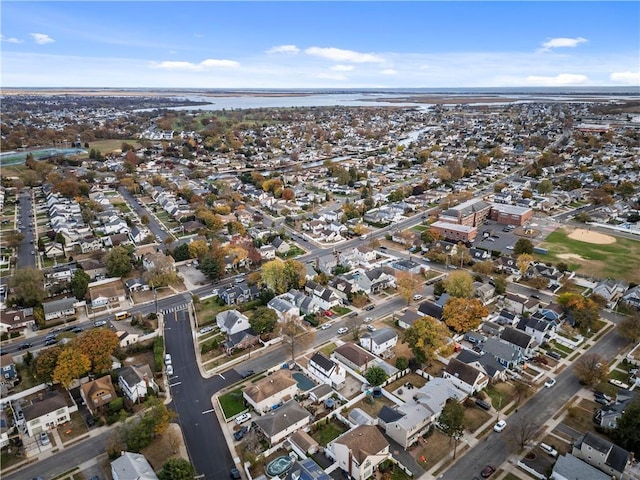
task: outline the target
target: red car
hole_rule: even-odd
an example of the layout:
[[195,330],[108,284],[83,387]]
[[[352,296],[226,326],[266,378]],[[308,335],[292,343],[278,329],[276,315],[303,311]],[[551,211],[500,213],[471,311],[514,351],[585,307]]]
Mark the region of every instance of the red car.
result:
[[488,465],[481,471],[481,474],[482,478],[487,478],[491,476],[495,471],[495,469],[493,466],[489,465]]
[[328,317],[330,317],[334,314],[330,311],[328,310],[324,312],[324,315]]

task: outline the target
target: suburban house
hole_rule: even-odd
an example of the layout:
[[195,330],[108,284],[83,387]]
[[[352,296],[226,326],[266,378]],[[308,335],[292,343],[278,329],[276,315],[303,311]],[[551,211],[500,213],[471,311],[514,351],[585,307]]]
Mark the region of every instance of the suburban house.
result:
[[637,308],[635,309],[640,309],[640,285],[631,288],[626,291],[622,297],[622,300],[631,306]]
[[443,373],[443,378],[447,378],[450,382],[470,396],[486,388],[489,383],[489,377],[481,370],[470,364],[465,363],[455,358],[451,358],[448,363]]
[[450,297],[451,299],[450,294],[444,293],[434,302],[427,300],[421,303],[418,308],[418,312],[423,316],[429,316],[438,320],[441,320],[444,306]]
[[463,349],[456,358],[460,361],[474,366],[483,372],[489,377],[490,381],[499,380],[506,380],[505,366],[499,363],[494,356],[488,353],[480,354],[468,349]]
[[75,297],[66,297],[64,298],[42,303],[45,317],[45,321],[49,321],[55,319],[63,317],[75,315],[75,309],[74,305],[78,302]]
[[437,377],[432,379],[414,393],[412,400],[394,408],[383,407],[378,416],[379,424],[385,431],[387,435],[396,441],[406,449],[415,443],[431,424],[437,420],[448,399],[453,398],[459,401],[467,397],[466,393],[455,386],[449,379]]
[[372,425],[360,425],[338,437],[328,445],[327,450],[342,470],[355,480],[364,480],[371,477],[378,465],[390,457],[389,444],[377,427]]
[[[57,427],[59,425],[70,421],[70,416],[71,410],[64,395],[56,391],[39,393],[37,398],[32,400],[32,404],[21,407],[29,436],[33,436],[43,431],[47,431]],[[73,410],[77,410],[77,406]]]
[[552,340],[556,335],[556,329],[557,325],[556,322],[548,320],[539,311],[528,318],[522,317],[518,323],[517,328],[532,336],[536,343],[539,344]]
[[346,343],[337,347],[332,354],[332,358],[352,369],[363,372],[372,366],[376,364],[376,357],[360,347],[352,343]]
[[499,363],[507,368],[512,368],[517,364],[521,362],[523,358],[523,353],[510,343],[506,343],[494,338],[488,338],[485,342],[481,344],[482,353],[487,353],[493,356]]
[[65,256],[65,252],[64,248],[62,244],[57,242],[53,242],[46,245],[44,250],[44,254],[46,258],[52,258],[63,257]]
[[110,375],[106,375],[93,381],[81,385],[80,390],[81,396],[92,415],[97,415],[103,407],[108,406],[109,402],[117,398],[117,396]]
[[131,401],[135,403],[143,399],[147,396],[148,390],[150,388],[157,392],[158,387],[154,380],[153,375],[149,366],[145,365],[132,366],[123,367],[115,371],[118,378],[118,383],[123,394]]
[[335,389],[340,389],[344,386],[346,377],[346,370],[337,363],[328,358],[319,352],[315,352],[309,361],[307,368],[310,375],[320,382],[329,385]]
[[246,402],[253,407],[254,410],[261,415],[277,407],[283,403],[293,398],[298,391],[297,380],[293,379],[289,370],[278,370],[278,371],[248,386],[243,389],[243,396]]
[[533,355],[533,350],[536,345],[536,343],[533,337],[527,333],[511,327],[504,328],[500,334],[500,340],[512,346],[520,352],[521,356],[526,357]]
[[328,310],[341,304],[341,299],[333,290],[329,288],[312,281],[308,281],[305,285],[305,290],[313,299],[320,309],[324,310]]
[[274,246],[270,245],[264,245],[259,248],[259,252],[263,261],[270,260],[272,260],[276,258],[276,250]]
[[90,301],[90,304],[93,309],[104,307],[108,307],[114,309],[120,309],[120,303],[126,301],[126,294],[123,283],[120,278],[111,278],[94,282],[93,282],[88,285],[86,299]]
[[291,248],[289,244],[281,238],[280,237],[276,237],[271,243],[271,244],[275,249],[277,254],[279,254],[284,255],[288,253],[290,249]]
[[0,383],[8,388],[12,388],[15,384],[18,379],[18,374],[16,366],[13,357],[11,353],[8,353],[0,355]]
[[293,303],[289,300],[293,300],[291,296],[287,293],[278,296],[273,298],[268,302],[267,307],[273,310],[276,314],[278,318],[278,321],[284,321],[288,318],[296,318],[300,316],[300,309]]
[[127,452],[123,452],[121,456],[111,462],[111,473],[113,480],[159,480],[150,464],[142,454]]
[[0,310],[0,333],[8,333],[8,332],[32,327],[35,323],[35,321],[32,315],[32,309],[20,309],[22,310],[8,311]]
[[231,354],[235,349],[245,349],[255,345],[259,343],[260,339],[251,328],[232,334],[227,336],[226,340],[224,342],[224,347],[226,350],[227,354]]
[[251,326],[247,317],[237,310],[233,309],[234,310],[225,310],[216,314],[216,321],[217,325],[223,333],[230,335],[249,329]]
[[522,316],[526,312],[533,313],[537,310],[539,305],[539,301],[531,297],[527,297],[516,293],[507,292],[504,297],[505,304],[505,308]]
[[589,432],[587,432],[575,442],[571,454],[605,473],[618,479],[627,478],[623,476],[630,459],[630,453],[622,448],[603,438]]
[[255,285],[249,285],[245,282],[239,284],[235,284],[224,289],[219,292],[219,297],[228,305],[244,303],[257,299],[260,295],[260,289]]
[[552,480],[573,480],[577,479],[600,480],[611,480],[612,477],[595,468],[582,460],[568,453],[558,457],[556,463],[554,464],[552,473],[549,479]]
[[397,319],[398,325],[401,328],[406,329],[412,327],[415,321],[423,317],[424,315],[414,310],[410,309],[406,309]]
[[307,426],[309,423],[311,415],[308,411],[299,405],[295,400],[291,399],[275,410],[269,412],[254,420],[255,425],[268,441],[271,446],[275,445],[283,440],[293,433]]
[[387,356],[393,353],[392,350],[396,345],[398,341],[398,336],[394,329],[389,327],[385,327],[374,331],[365,333],[360,338],[360,345],[367,350],[376,355],[383,357]]

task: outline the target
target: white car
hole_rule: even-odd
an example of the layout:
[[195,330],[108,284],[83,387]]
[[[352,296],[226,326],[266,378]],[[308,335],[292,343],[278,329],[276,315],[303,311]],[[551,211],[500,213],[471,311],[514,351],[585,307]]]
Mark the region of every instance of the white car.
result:
[[554,379],[549,379],[545,382],[544,386],[547,388],[550,388],[554,386],[556,384],[556,380]]
[[200,329],[199,332],[201,334],[205,334],[210,332],[214,330],[214,327],[210,325],[208,326],[206,326]]
[[343,334],[348,332],[348,328],[346,327],[340,327],[337,331],[338,334]]
[[240,425],[241,424],[251,419],[251,414],[247,412],[240,415],[235,419],[236,424]]
[[615,379],[610,379],[609,382],[611,384],[624,389],[629,389],[630,387],[629,385],[619,380]]
[[364,320],[365,323],[369,323],[374,319],[371,317],[366,317]]
[[499,420],[494,427],[493,426],[494,431],[499,432],[503,431],[507,424],[505,420]]
[[50,442],[50,440],[47,433],[45,432],[41,432],[39,436],[40,442],[43,445],[48,445]]
[[320,330],[325,330],[331,328],[331,324],[329,323],[325,323],[323,324],[322,324],[320,328],[322,329]]
[[413,300],[419,300],[423,298],[424,297],[420,294],[416,294],[414,295],[413,296]]
[[167,376],[172,376],[174,372],[173,368],[171,364],[168,364],[166,367],[166,372]]
[[514,248],[514,246],[507,246],[506,249],[511,250],[515,249]]
[[167,353],[166,355],[165,353],[165,364],[168,366],[172,364],[172,360],[171,355]]
[[106,321],[102,320],[98,321],[96,321],[94,322],[94,326],[97,327],[105,326],[107,323]]

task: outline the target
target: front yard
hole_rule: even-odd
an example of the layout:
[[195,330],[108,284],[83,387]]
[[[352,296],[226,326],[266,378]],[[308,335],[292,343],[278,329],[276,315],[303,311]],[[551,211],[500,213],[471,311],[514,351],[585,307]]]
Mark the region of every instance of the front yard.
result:
[[220,405],[221,405],[225,418],[229,419],[242,412],[246,409],[244,402],[241,388],[228,392],[218,397]]
[[[429,470],[442,460],[446,458],[453,453],[454,444],[452,440],[438,429],[434,429],[432,434],[427,438],[421,441],[415,458],[419,465],[426,470]],[[460,450],[462,444],[458,444],[458,453]]]

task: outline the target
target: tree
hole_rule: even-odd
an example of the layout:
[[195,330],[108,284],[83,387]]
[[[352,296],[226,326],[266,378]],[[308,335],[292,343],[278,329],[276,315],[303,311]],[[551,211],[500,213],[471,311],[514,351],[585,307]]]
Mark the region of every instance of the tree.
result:
[[489,314],[488,310],[479,299],[472,299],[451,297],[446,303],[444,307],[442,316],[446,325],[457,333],[463,333],[476,328],[481,324],[483,318]]
[[216,253],[212,253],[201,260],[200,265],[200,270],[210,279],[215,281],[220,279],[224,272],[224,265],[222,256]]
[[404,299],[409,304],[418,290],[423,285],[424,280],[419,274],[413,274],[409,272],[401,271],[396,275],[396,283],[400,297]]
[[32,307],[39,303],[41,303],[45,296],[44,285],[44,276],[42,271],[31,267],[22,268],[16,269],[13,275],[9,279],[8,284],[10,288],[13,288],[15,295],[16,303],[28,307]]
[[196,258],[201,259],[205,257],[209,252],[209,246],[206,241],[202,240],[194,240],[193,242],[189,243],[187,248],[190,258]]
[[84,374],[88,372],[91,366],[91,362],[88,356],[82,353],[78,352],[71,348],[64,348],[58,357],[56,366],[52,377],[53,381],[61,383],[63,387],[68,388],[74,379],[78,379]]
[[[191,257],[189,249],[190,244],[184,243],[175,248],[172,253],[172,255],[176,262],[178,262],[190,259]],[[196,242],[191,242],[194,243]]]
[[35,359],[34,364],[33,371],[38,380],[42,382],[49,382],[52,380],[53,374],[57,364],[59,355],[62,351],[62,346],[54,346],[54,347],[41,350]]
[[400,356],[396,358],[395,366],[398,370],[402,371],[407,369],[409,366],[409,362],[407,358],[402,356]]
[[548,179],[544,179],[538,184],[537,189],[538,193],[543,194],[541,195],[547,194],[552,192],[554,187],[552,181]]
[[450,295],[454,297],[470,298],[472,295],[474,290],[473,283],[473,278],[469,272],[463,270],[459,270],[450,273],[444,283],[445,290]]
[[5,234],[5,239],[6,245],[10,248],[18,248],[20,244],[24,239],[24,234],[18,231],[11,231]]
[[372,386],[378,386],[382,384],[388,377],[388,376],[383,368],[376,366],[371,366],[366,372],[364,376],[368,383]]
[[601,355],[590,353],[592,354],[585,354],[578,358],[574,364],[574,373],[581,384],[591,386],[595,386],[608,378],[608,365],[605,359]]
[[164,463],[161,470],[158,473],[158,480],[192,480],[195,475],[195,469],[187,460],[180,458],[173,458]]
[[622,415],[618,419],[616,423],[616,427],[613,433],[613,437],[617,444],[629,451],[634,453],[636,457],[640,456],[640,435],[637,434],[640,432],[640,396],[636,395],[626,407]]
[[74,296],[79,300],[81,300],[85,298],[90,280],[90,276],[82,269],[78,268],[75,272],[73,277],[70,283],[71,290]]
[[110,370],[112,365],[111,357],[119,346],[119,340],[117,334],[109,329],[103,328],[91,329],[86,331],[74,339],[71,343],[72,348],[78,352],[87,356],[91,363],[91,371],[95,373],[102,373]]
[[590,331],[594,324],[599,318],[599,309],[597,303],[591,299],[575,293],[564,293],[558,296],[558,303],[564,307],[569,312],[573,318],[576,326],[584,333]]
[[489,260],[484,260],[486,261],[479,262],[474,264],[472,268],[473,271],[483,275],[489,275],[493,272],[494,268],[493,262]]
[[275,259],[262,265],[261,274],[263,283],[276,294],[281,294],[288,291],[288,283],[284,275],[285,263],[280,259]]
[[510,435],[516,444],[522,449],[532,440],[536,437],[538,427],[534,421],[525,416],[523,416],[516,419],[511,425]]
[[140,220],[143,225],[147,225],[150,223],[150,219],[148,215],[145,214],[141,216]]
[[132,269],[132,263],[129,250],[120,245],[113,248],[105,255],[104,262],[109,276],[116,277],[121,277],[127,275]]
[[518,256],[516,262],[518,267],[521,274],[524,274],[533,260],[533,257],[529,254],[523,253]]
[[530,385],[520,380],[513,381],[514,389],[514,393],[516,397],[518,403],[523,399],[527,398],[532,394],[532,390]]
[[172,258],[163,254],[157,254],[153,259],[153,266],[145,273],[143,277],[148,284],[153,288],[164,287],[170,285],[176,284],[180,278],[176,272]]
[[618,326],[618,329],[620,336],[635,344],[640,340],[640,317],[636,316],[628,316],[623,319]]
[[517,240],[514,246],[513,252],[515,255],[526,254],[532,255],[533,251],[534,245],[529,239],[525,238],[521,238]]
[[359,339],[361,330],[364,322],[364,318],[358,315],[353,315],[355,316],[348,317],[346,321],[346,325],[349,329],[352,335],[352,339],[357,342]]
[[312,344],[315,338],[315,333],[312,331],[307,331],[303,325],[300,318],[290,315],[286,315],[283,321],[278,323],[278,334],[282,337],[284,345],[290,350],[292,363],[295,363],[296,354],[297,350],[304,348]]
[[277,323],[278,319],[277,315],[273,309],[263,306],[257,307],[249,321],[252,328],[257,335],[272,332]]
[[454,452],[453,457],[455,460],[458,441],[462,438],[466,426],[465,424],[464,409],[463,405],[454,398],[449,398],[446,403],[438,419],[438,424],[445,435],[449,436],[450,440],[454,440]]
[[437,350],[445,345],[449,336],[447,327],[434,318],[429,316],[424,316],[414,322],[412,326],[405,330],[403,337],[403,341],[407,343],[411,349],[417,361],[421,363],[432,360]]

